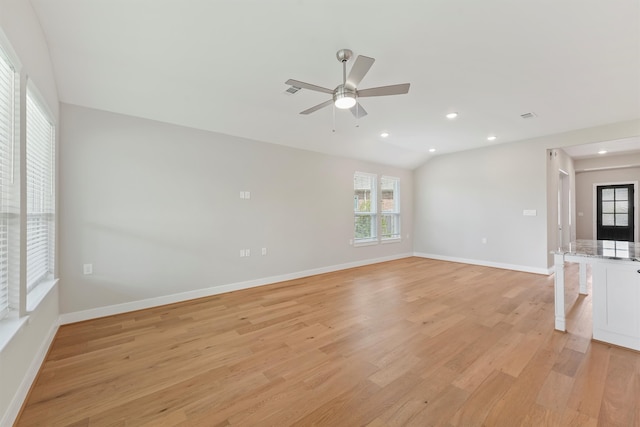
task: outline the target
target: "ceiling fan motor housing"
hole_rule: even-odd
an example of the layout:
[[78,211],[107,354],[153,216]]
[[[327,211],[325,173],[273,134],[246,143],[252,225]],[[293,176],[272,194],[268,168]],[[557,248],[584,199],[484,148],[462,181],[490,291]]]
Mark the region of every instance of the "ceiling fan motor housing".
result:
[[348,88],[343,85],[339,85],[335,90],[333,94],[333,100],[336,107],[342,109],[348,109],[352,107],[356,104],[356,91],[352,89]]

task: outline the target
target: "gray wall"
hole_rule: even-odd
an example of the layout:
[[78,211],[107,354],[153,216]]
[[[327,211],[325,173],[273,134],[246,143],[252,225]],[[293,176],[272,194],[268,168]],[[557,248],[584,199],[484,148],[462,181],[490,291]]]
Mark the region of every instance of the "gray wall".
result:
[[[501,145],[436,157],[415,171],[416,203],[416,222],[415,251],[419,253],[490,263],[495,263],[536,269],[546,267],[546,208],[545,155],[533,144],[514,143]],[[523,216],[524,209],[537,211],[537,216]],[[487,244],[482,243],[483,238],[487,238]]]
[[[61,104],[60,184],[60,205],[61,313],[69,313],[254,280],[352,263],[411,254],[413,245],[406,235],[412,235],[412,173],[406,170],[305,151],[74,106]],[[354,248],[349,242],[353,237],[353,173],[359,171],[399,177],[401,181],[402,242]],[[84,263],[93,263],[94,275],[83,275]],[[251,200],[240,200],[240,191],[251,191]],[[251,249],[251,257],[239,258],[240,249]],[[267,248],[268,254],[261,256],[262,247]]]
[[[593,232],[594,220],[595,222],[593,190],[594,184],[615,183],[629,183],[636,182],[640,183],[640,167],[615,169],[580,172],[576,174],[576,210],[578,214],[577,219],[577,239],[596,239]],[[639,206],[636,206],[636,213]],[[640,226],[636,222],[636,227]]]

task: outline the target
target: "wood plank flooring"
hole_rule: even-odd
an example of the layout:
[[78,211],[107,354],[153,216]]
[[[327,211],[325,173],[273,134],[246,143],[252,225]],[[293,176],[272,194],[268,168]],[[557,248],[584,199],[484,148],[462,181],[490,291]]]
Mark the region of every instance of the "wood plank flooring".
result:
[[397,260],[60,327],[16,426],[477,426],[640,426],[640,353],[591,341],[591,297],[577,296],[577,266],[568,266],[567,333],[554,332],[553,277],[417,258]]

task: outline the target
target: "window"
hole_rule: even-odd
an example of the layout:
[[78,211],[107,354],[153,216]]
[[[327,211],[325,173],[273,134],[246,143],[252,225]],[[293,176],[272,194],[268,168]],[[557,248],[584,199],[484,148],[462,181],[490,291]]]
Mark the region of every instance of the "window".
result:
[[8,314],[9,308],[9,194],[11,186],[12,170],[12,153],[14,142],[14,131],[16,104],[16,74],[13,68],[5,58],[3,52],[0,50],[0,319]]
[[27,292],[31,291],[37,285],[42,282],[53,278],[54,257],[55,214],[54,193],[55,138],[54,127],[43,109],[34,96],[31,90],[27,90],[26,122],[27,126],[26,141],[26,158],[27,236],[26,240],[27,250],[27,256],[26,265],[27,269],[26,280]]
[[629,223],[628,218],[629,207],[628,188],[602,188],[602,215],[601,220],[603,225],[608,226],[622,226],[627,227]]
[[358,172],[354,173],[354,194],[355,244],[360,243],[373,242],[377,241],[377,202],[376,175]]
[[400,214],[399,191],[399,179],[397,178],[383,176],[381,180],[381,236],[382,240],[400,239]]

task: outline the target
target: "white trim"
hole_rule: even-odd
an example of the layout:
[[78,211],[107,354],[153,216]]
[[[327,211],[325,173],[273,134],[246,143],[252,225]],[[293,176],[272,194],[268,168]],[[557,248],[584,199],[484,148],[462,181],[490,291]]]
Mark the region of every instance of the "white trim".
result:
[[[5,348],[13,338],[24,326],[27,322],[29,318],[28,316],[19,317],[17,311],[11,310],[8,315],[0,320],[0,356]],[[0,424],[0,426],[4,424]]]
[[401,237],[393,237],[395,238],[391,238],[381,239],[380,243],[383,244],[398,243],[402,242],[402,241]]
[[20,74],[22,68],[22,64],[20,60],[8,38],[1,27],[0,29],[0,47],[5,54],[7,58],[11,63],[16,73]]
[[46,338],[43,340],[37,353],[34,357],[19,387],[16,391],[10,404],[5,412],[3,417],[0,421],[0,426],[8,426],[13,425],[24,403],[34,381],[39,372],[55,336],[59,327],[59,322],[54,322]]
[[324,267],[288,274],[217,286],[141,300],[80,311],[61,314],[58,322],[63,325],[92,319],[170,304],[245,289],[326,273],[399,259],[411,257],[412,253],[406,253],[391,256],[347,263]]
[[356,247],[373,246],[378,244],[379,243],[377,239],[367,239],[355,240],[354,238],[354,241],[353,246]]
[[26,311],[29,314],[35,311],[39,305],[46,297],[49,293],[58,283],[60,279],[52,279],[38,284],[27,294],[27,298]]
[[[28,75],[26,77],[27,94],[42,111],[43,114],[53,128],[54,130],[54,137],[57,136],[57,128],[56,124],[57,120],[52,110],[49,106],[44,97],[41,93],[37,87],[35,83],[34,84]],[[55,146],[55,140],[54,143]]]
[[620,185],[626,185],[633,184],[634,188],[634,242],[639,242],[639,227],[640,227],[638,207],[638,181],[621,181],[621,182],[593,183],[592,206],[593,204],[592,224],[593,240],[597,240],[597,186]]
[[456,257],[414,252],[413,256],[419,257],[467,264],[484,266],[530,273],[545,275],[550,275],[553,269],[526,266],[502,263],[498,263],[489,261],[468,259]]

